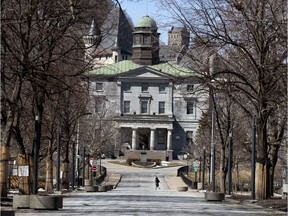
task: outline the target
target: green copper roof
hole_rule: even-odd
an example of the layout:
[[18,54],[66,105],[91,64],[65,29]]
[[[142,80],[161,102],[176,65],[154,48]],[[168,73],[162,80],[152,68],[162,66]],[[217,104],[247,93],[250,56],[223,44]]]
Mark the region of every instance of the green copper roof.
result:
[[100,75],[118,75],[125,72],[139,68],[144,67],[150,68],[160,72],[163,73],[174,76],[181,77],[198,76],[197,74],[187,68],[182,67],[174,63],[169,62],[156,64],[154,65],[142,65],[134,63],[132,60],[124,60],[126,61],[121,61],[117,63],[104,66],[103,67],[95,68],[88,72],[87,76]]
[[151,18],[148,16],[144,16],[138,20],[136,27],[146,27],[153,28],[157,28],[156,22]]

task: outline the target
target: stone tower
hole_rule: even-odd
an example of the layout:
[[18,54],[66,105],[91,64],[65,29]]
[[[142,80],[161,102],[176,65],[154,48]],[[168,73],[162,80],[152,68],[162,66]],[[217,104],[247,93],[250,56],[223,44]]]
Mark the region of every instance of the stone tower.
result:
[[97,47],[98,43],[99,44],[101,40],[101,32],[99,28],[98,28],[96,23],[94,19],[92,21],[88,35],[84,36],[84,41],[86,48],[90,48]]
[[174,48],[178,49],[184,47],[188,48],[189,44],[189,39],[190,35],[186,27],[185,26],[183,27],[172,27],[170,31],[168,33],[168,46]]

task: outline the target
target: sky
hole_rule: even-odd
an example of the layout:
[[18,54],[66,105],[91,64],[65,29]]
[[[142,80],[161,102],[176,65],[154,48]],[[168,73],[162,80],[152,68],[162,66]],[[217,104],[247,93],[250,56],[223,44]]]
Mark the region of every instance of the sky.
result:
[[[123,10],[125,10],[131,18],[133,22],[134,26],[136,25],[138,20],[142,17],[147,15],[154,19],[156,22],[158,27],[158,31],[160,34],[160,41],[165,43],[166,45],[168,42],[168,32],[169,28],[163,26],[160,22],[162,16],[160,16],[159,11],[159,6],[156,1],[146,0],[119,0],[120,3]],[[161,10],[162,12],[163,14],[163,10]]]

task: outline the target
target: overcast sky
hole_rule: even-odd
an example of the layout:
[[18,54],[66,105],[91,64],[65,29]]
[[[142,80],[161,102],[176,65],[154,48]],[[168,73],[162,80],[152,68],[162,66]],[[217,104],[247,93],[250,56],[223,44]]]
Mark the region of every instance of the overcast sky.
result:
[[159,13],[159,5],[157,5],[157,1],[145,0],[119,0],[120,3],[123,10],[125,10],[132,19],[134,25],[136,25],[137,21],[142,17],[147,15],[154,19],[156,21],[158,28],[158,32],[161,33],[160,37],[160,41],[165,43],[166,44],[167,44],[168,38],[168,32],[167,34],[168,28],[163,28],[161,22],[160,24],[161,17]]

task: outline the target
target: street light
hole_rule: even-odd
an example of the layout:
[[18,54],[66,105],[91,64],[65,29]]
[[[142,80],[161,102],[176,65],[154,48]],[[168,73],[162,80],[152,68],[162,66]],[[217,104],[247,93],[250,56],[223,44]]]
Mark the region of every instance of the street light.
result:
[[229,138],[228,155],[228,194],[231,195],[232,187],[232,149],[233,145],[232,140],[232,131],[230,128],[229,133]]
[[188,169],[189,171],[188,159],[189,153],[185,154],[183,155],[185,156],[183,156],[186,161],[187,159],[187,166],[186,173],[188,178]]
[[203,151],[202,162],[202,190],[205,190],[205,178],[204,180],[205,176],[205,153],[206,155],[205,149],[206,151],[205,147],[203,147]]
[[61,139],[60,126],[58,126],[57,131],[56,141],[57,145],[57,156],[56,177],[56,190],[59,191],[60,191],[60,145]]
[[252,137],[252,159],[251,164],[252,162],[251,166],[252,164],[251,173],[251,191],[252,199],[255,199],[255,168],[256,152],[256,118],[254,115],[253,120]]
[[75,156],[76,158],[75,151],[75,140],[73,136],[72,141],[72,190],[74,190],[75,182]]
[[215,155],[216,151],[215,150],[214,133],[214,126],[215,122],[214,124],[215,118],[214,109],[212,109],[211,120],[212,123],[211,128],[211,175],[212,187],[212,191],[215,192]]
[[40,134],[41,130],[40,125],[40,118],[38,112],[35,117],[35,132],[34,141],[33,150],[34,158],[33,156],[34,164],[34,170],[33,187],[33,194],[37,194],[38,192],[38,161],[39,157],[40,139]]

